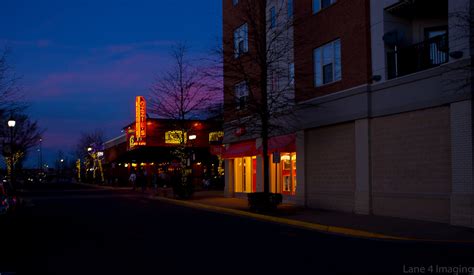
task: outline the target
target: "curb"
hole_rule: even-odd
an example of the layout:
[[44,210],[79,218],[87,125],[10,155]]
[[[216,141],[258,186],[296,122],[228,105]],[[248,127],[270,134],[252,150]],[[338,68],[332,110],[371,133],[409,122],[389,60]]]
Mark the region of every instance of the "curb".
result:
[[[153,200],[158,200],[164,202],[186,207],[203,210],[211,212],[220,213],[237,216],[251,218],[257,220],[287,225],[303,229],[340,235],[351,237],[390,241],[406,241],[415,242],[438,243],[469,244],[474,244],[474,240],[444,240],[428,239],[401,237],[388,235],[361,230],[342,227],[325,225],[303,221],[266,215],[254,213],[246,211],[223,207],[188,201],[179,200],[156,196],[146,196],[146,198]],[[79,183],[88,186],[92,186],[98,188],[120,190],[120,188],[105,186],[99,186]]]
[[77,184],[89,187],[91,187],[99,189],[117,190],[129,190],[132,188],[130,187],[119,187],[107,186],[91,184],[78,182]]
[[271,216],[228,208],[187,201],[183,201],[161,197],[148,197],[151,199],[157,200],[187,207],[215,212],[228,214],[238,216],[249,217],[258,220],[289,225],[295,227],[312,230],[315,231],[331,233],[348,236],[365,238],[389,240],[399,240],[412,241],[417,239],[415,239],[392,236],[376,233],[366,231],[347,228],[325,225],[290,219]]
[[425,239],[402,237],[388,235],[361,230],[342,227],[332,226],[302,221],[265,215],[223,207],[209,205],[201,203],[172,199],[161,197],[148,197],[148,198],[173,204],[207,211],[227,214],[236,216],[247,217],[262,221],[288,225],[299,228],[315,231],[328,233],[358,238],[364,238],[377,240],[394,241],[427,242],[425,243],[442,243],[465,244],[474,244],[474,241],[470,240],[465,241],[461,240],[447,240]]

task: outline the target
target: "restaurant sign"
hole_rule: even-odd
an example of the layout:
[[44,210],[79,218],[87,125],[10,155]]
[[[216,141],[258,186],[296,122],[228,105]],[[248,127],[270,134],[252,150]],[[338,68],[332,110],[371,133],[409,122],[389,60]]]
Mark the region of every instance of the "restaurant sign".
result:
[[135,107],[136,111],[135,130],[135,136],[134,145],[137,146],[142,146],[146,145],[146,129],[147,125],[146,110],[146,101],[144,97],[142,96],[137,96],[136,99]]

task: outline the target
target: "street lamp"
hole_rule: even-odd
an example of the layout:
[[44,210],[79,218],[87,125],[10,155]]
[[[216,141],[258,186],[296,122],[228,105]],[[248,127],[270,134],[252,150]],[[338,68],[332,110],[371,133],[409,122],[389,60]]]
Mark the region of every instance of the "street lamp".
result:
[[8,121],[8,126],[11,128],[15,127],[16,123],[16,121],[12,118],[11,117]]
[[10,117],[7,124],[10,129],[10,181],[12,186],[14,183],[14,164],[13,159],[14,155],[13,150],[13,128],[15,127],[16,123],[16,121],[12,118],[14,117]]

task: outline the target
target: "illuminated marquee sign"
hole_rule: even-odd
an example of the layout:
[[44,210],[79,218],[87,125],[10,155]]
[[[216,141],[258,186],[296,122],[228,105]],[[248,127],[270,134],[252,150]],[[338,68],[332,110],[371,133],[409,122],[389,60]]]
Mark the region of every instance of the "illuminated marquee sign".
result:
[[224,136],[224,132],[222,131],[218,131],[214,132],[210,132],[209,135],[209,142],[211,143],[215,143],[222,142]]
[[185,133],[183,135],[183,131],[177,130],[173,130],[175,131],[169,131],[165,132],[165,143],[168,144],[181,144],[181,142],[186,143],[187,141],[187,137]]
[[147,124],[146,111],[146,102],[144,97],[142,96],[138,96],[137,95],[135,104],[136,110],[135,132],[135,138],[134,145],[138,145],[141,146],[146,145],[146,128]]

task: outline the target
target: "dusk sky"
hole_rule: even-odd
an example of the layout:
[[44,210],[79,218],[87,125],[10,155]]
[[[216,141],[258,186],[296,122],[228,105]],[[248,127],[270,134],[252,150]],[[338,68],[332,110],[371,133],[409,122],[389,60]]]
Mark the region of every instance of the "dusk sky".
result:
[[[73,151],[81,132],[88,132],[95,129],[102,129],[108,139],[118,136],[122,127],[134,120],[134,98],[138,95],[147,95],[151,84],[170,64],[169,53],[173,44],[185,41],[190,47],[190,56],[195,57],[208,53],[217,42],[221,32],[221,1],[212,0],[196,1],[154,0],[81,0],[48,0],[7,0],[2,2],[0,10],[0,47],[9,46],[12,50],[10,61],[15,68],[16,73],[22,77],[21,85],[31,106],[28,112],[46,130],[43,141],[44,162],[52,165],[57,152],[61,148],[66,154]],[[33,151],[28,164],[34,167],[37,163],[37,157]]]

